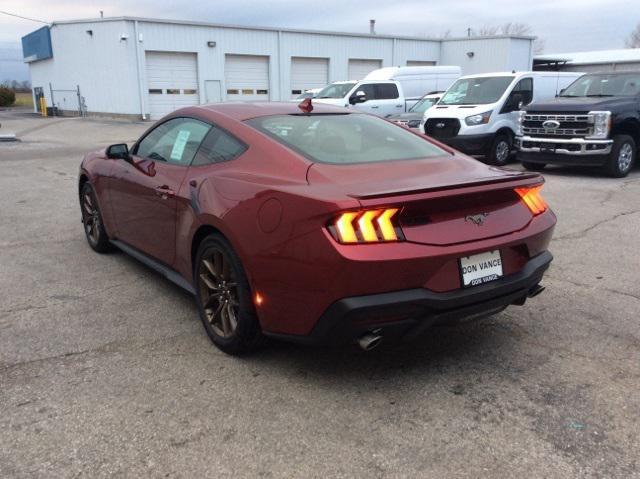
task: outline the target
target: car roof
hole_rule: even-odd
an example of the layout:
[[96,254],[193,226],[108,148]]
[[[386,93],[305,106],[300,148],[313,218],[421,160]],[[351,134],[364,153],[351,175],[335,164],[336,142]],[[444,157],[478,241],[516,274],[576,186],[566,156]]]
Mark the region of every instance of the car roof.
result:
[[[205,116],[207,112],[215,112],[240,121],[258,117],[277,115],[296,114],[303,113],[296,102],[226,102],[205,105],[201,105],[195,108],[200,109]],[[318,113],[350,113],[354,111],[349,111],[344,108],[320,103],[312,103],[313,109],[311,114]]]

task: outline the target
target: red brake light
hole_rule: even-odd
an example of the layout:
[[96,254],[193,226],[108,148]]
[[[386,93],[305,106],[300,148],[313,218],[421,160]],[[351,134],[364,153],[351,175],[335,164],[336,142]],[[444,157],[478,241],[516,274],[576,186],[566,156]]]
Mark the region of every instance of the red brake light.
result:
[[399,241],[405,239],[395,217],[400,208],[387,208],[385,209],[375,209],[353,212],[344,212],[332,221],[328,228],[334,238],[340,243],[347,244],[370,243]]
[[540,191],[542,189],[542,185],[536,185],[538,186],[530,187],[516,188],[515,191],[520,196],[521,200],[528,208],[534,216],[542,213],[548,209],[548,205],[541,196]]

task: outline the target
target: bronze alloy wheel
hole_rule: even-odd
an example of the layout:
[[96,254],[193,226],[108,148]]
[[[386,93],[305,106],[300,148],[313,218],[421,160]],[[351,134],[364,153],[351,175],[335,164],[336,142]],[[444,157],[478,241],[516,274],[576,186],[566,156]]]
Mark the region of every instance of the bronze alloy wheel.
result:
[[208,250],[207,255],[201,258],[199,273],[200,300],[207,320],[214,333],[220,337],[226,339],[234,336],[238,326],[238,310],[239,306],[238,287],[229,261],[224,252],[216,248]]
[[85,188],[83,192],[82,203],[83,221],[87,237],[91,244],[94,246],[98,244],[100,240],[101,221],[99,212],[92,188]]

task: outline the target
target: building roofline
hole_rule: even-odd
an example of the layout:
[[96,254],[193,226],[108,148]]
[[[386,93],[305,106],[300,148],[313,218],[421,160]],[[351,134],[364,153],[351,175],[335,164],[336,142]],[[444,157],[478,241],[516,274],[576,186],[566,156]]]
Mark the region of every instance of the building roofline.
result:
[[461,41],[479,39],[514,39],[535,40],[535,36],[494,35],[490,36],[460,37],[447,38],[395,35],[361,33],[305,29],[283,28],[229,24],[223,24],[195,21],[123,16],[121,17],[113,17],[86,19],[55,21],[51,23],[51,26],[70,24],[95,23],[104,22],[127,21],[135,21],[147,23],[157,23],[233,29],[238,29],[262,31],[311,34],[326,35],[333,35],[353,37],[360,37],[386,39],[412,40],[438,42],[453,41]]

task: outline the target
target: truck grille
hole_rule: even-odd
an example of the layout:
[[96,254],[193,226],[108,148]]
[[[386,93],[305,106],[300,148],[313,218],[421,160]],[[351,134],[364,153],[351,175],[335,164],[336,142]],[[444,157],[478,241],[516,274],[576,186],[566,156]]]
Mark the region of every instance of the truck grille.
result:
[[[532,137],[564,137],[568,138],[581,137],[585,137],[591,135],[593,131],[593,120],[592,116],[582,113],[552,114],[531,112],[524,115],[523,124],[523,134]],[[547,122],[555,122],[555,124],[550,124]]]
[[458,119],[452,118],[429,118],[425,124],[425,132],[426,134],[435,138],[449,138],[457,136],[460,129],[460,123]]

